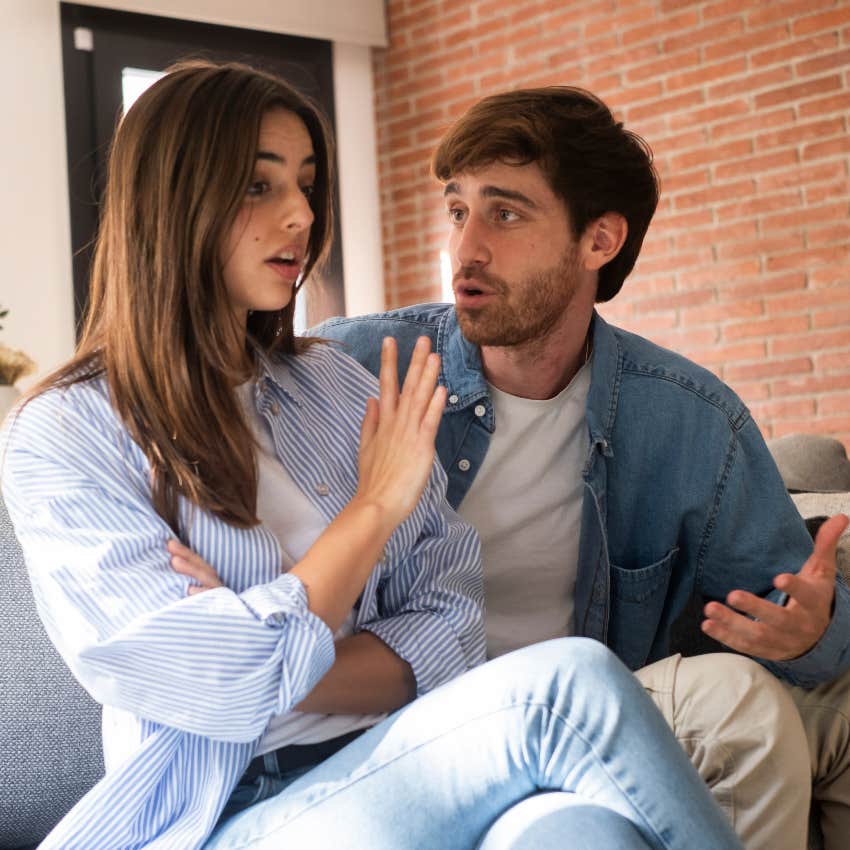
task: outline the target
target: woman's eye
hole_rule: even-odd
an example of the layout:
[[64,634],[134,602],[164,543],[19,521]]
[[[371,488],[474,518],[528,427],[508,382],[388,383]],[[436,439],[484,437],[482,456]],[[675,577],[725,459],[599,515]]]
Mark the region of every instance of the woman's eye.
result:
[[246,194],[251,197],[257,197],[262,195],[269,191],[270,189],[269,183],[265,181],[254,181],[249,186]]
[[308,200],[311,200],[314,194],[315,190],[315,186],[313,185],[301,186],[301,191]]

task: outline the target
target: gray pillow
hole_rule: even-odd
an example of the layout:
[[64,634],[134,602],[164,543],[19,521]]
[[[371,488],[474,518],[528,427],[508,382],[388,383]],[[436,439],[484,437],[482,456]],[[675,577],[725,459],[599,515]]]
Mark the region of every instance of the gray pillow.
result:
[[100,706],[83,690],[51,644],[38,617],[21,552],[5,507],[0,499],[0,743],[0,848],[14,848],[37,844],[65,814],[103,775]]

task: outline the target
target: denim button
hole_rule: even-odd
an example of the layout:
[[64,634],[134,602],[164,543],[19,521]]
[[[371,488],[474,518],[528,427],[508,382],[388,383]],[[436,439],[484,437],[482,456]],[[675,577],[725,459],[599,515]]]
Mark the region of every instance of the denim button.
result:
[[458,462],[458,467],[461,471],[465,472],[469,470],[471,465],[469,460],[464,458]]
[[485,406],[480,404],[475,406],[474,411],[475,416],[480,418],[484,416],[486,412]]
[[453,394],[448,397],[448,402],[453,405],[458,403],[459,399],[458,395],[454,394]]

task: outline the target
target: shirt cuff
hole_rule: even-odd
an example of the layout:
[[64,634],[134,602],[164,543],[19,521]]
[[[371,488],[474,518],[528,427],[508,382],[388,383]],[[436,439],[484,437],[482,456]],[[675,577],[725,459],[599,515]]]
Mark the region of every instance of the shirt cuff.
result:
[[364,624],[362,630],[369,631],[383,641],[401,658],[411,666],[417,685],[417,696],[423,695],[443,683],[465,672],[468,668],[466,658],[456,634],[441,616],[427,612],[411,612],[397,615],[393,617]]
[[826,630],[820,639],[806,654],[790,660],[779,662],[766,662],[765,666],[780,677],[803,688],[811,688],[836,677],[850,660],[850,591],[840,577],[836,582],[833,614]]

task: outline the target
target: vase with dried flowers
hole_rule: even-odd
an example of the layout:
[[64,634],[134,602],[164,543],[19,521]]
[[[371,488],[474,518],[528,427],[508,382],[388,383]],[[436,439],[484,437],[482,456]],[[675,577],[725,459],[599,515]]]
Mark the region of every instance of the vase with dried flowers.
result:
[[[24,352],[10,348],[0,342],[0,422],[9,410],[13,406],[18,395],[18,391],[14,385],[19,379],[34,372],[36,365]],[[0,308],[0,321],[8,315],[8,309]],[[3,330],[2,324],[0,330]]]

